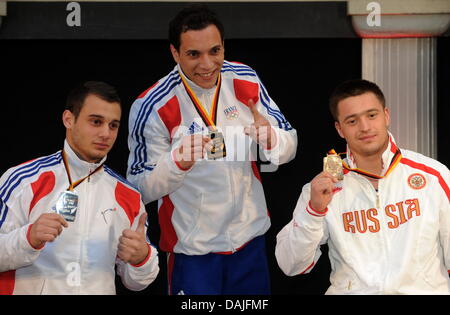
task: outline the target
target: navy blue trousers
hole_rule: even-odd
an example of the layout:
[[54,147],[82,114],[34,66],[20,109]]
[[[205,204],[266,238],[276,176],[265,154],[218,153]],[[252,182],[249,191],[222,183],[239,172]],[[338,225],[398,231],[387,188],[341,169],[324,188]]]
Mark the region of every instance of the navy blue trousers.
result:
[[225,254],[211,253],[204,255],[191,256],[182,254],[170,253],[168,259],[168,269],[169,291],[170,295],[184,294],[189,295],[266,295],[270,294],[270,281],[267,260],[265,242],[264,236],[259,236],[252,240],[241,249],[231,254]]

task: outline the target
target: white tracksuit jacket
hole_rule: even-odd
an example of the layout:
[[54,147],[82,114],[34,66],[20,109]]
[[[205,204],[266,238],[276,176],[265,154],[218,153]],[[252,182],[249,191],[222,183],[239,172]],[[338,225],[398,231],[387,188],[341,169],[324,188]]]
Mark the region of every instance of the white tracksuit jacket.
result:
[[[217,126],[224,134],[227,154],[226,158],[215,160],[204,159],[196,162],[192,168],[186,171],[179,168],[173,160],[172,152],[179,147],[182,136],[201,133],[207,135],[207,129],[186,92],[181,80],[178,65],[166,76],[142,94],[134,103],[130,111],[129,124],[129,144],[130,152],[127,178],[139,188],[143,196],[144,204],[159,199],[159,208],[158,212],[161,229],[161,237],[160,248],[165,251],[195,255],[200,255],[212,252],[233,252],[255,237],[263,234],[271,227],[263,189],[255,162],[249,158],[250,138],[244,134],[243,127],[253,124],[253,116],[247,105],[249,98],[254,100],[258,110],[272,125],[277,134],[278,143],[271,151],[264,151],[266,158],[277,165],[288,162],[295,157],[297,142],[296,132],[287,121],[267,93],[255,72],[246,65],[225,61],[221,70],[222,82],[217,111]],[[206,91],[188,80],[189,84],[204,105],[209,107],[215,88]]]
[[[41,214],[50,212],[60,194],[68,188],[69,183],[60,152],[39,158],[9,169],[0,179],[0,294],[115,294],[115,266],[125,286],[132,290],[143,290],[155,279],[159,270],[156,248],[150,247],[150,254],[140,266],[134,266],[125,263],[116,257],[118,241],[124,229],[131,228],[136,229],[140,216],[145,210],[139,193],[111,170],[105,166],[74,189],[79,195],[78,208],[75,221],[68,224],[54,242],[47,242],[42,249],[33,249],[28,240],[30,227]],[[66,141],[63,147],[67,155],[71,175],[74,182],[96,169],[98,165],[79,160]]]
[[[366,178],[354,172],[346,172],[343,182],[338,186],[325,214],[316,213],[310,206],[310,184],[305,185],[293,214],[293,219],[277,234],[276,257],[279,265],[286,274],[291,276],[310,272],[321,255],[320,245],[327,243],[332,270],[327,294],[448,294],[450,287],[448,271],[450,267],[450,172],[443,164],[417,153],[401,149],[402,159],[389,175],[379,181],[378,193]],[[396,148],[392,135],[390,145],[383,155],[384,166],[389,165]],[[346,159],[352,169],[356,167],[352,159]]]

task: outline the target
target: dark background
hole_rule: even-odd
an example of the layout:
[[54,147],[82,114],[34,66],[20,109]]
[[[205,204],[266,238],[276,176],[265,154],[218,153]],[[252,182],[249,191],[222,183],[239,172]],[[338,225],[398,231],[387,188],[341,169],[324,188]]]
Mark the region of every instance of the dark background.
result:
[[[109,155],[107,164],[121,174],[125,175],[128,155],[127,138],[129,108],[136,97],[173,68],[174,64],[170,54],[166,37],[168,20],[185,4],[173,3],[114,3],[82,3],[82,28],[68,28],[65,23],[67,12],[64,3],[8,3],[8,16],[3,19],[0,29],[0,52],[2,83],[0,87],[0,140],[2,144],[0,174],[15,165],[39,156],[50,154],[62,148],[65,132],[61,118],[67,92],[75,85],[85,80],[103,80],[115,86],[122,98],[123,108],[121,129],[115,146]],[[273,173],[261,173],[272,224],[266,236],[273,294],[324,294],[329,284],[330,266],[325,246],[322,258],[309,275],[286,277],[278,267],[274,255],[276,235],[290,220],[302,187],[321,171],[323,155],[332,147],[339,151],[345,151],[345,144],[338,136],[327,108],[327,100],[333,88],[344,80],[361,77],[361,40],[354,34],[347,16],[345,3],[258,3],[210,4],[220,15],[226,27],[225,55],[227,60],[245,63],[256,70],[272,97],[298,134],[299,144],[296,159]],[[438,37],[438,160],[450,166],[449,132],[448,119],[450,112],[450,36]],[[161,271],[156,281],[140,294],[167,294],[166,280],[165,253],[159,253]],[[147,207],[150,214],[150,236],[152,243],[157,245],[159,240],[159,227],[157,221],[156,202]],[[131,294],[118,282],[118,294]]]

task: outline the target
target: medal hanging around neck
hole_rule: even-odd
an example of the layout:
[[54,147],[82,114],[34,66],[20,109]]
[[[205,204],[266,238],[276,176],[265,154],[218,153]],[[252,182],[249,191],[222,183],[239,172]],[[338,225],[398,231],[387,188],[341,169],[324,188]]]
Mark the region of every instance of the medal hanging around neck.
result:
[[216,90],[214,96],[212,103],[211,112],[210,116],[199,100],[195,93],[188,84],[184,76],[180,71],[180,76],[186,91],[194,106],[205,124],[208,128],[208,135],[211,140],[213,145],[211,149],[207,151],[208,159],[213,159],[213,160],[225,157],[226,155],[226,150],[223,133],[219,132],[216,126],[217,114],[217,108],[219,99],[221,84],[221,75],[219,74]]
[[53,207],[53,211],[63,216],[66,221],[70,222],[74,222],[78,206],[78,201],[79,197],[77,193],[74,189],[85,180],[98,171],[103,167],[103,163],[95,169],[92,173],[73,183],[71,178],[69,165],[67,159],[66,153],[63,150],[61,153],[67,176],[68,176],[69,186],[65,191],[61,193],[56,203]]
[[393,157],[387,170],[383,176],[380,176],[358,168],[350,168],[346,162],[341,159],[340,155],[346,153],[341,153],[337,154],[335,150],[333,149],[328,152],[327,157],[324,158],[324,171],[328,172],[340,180],[344,179],[343,178],[343,169],[353,172],[375,179],[381,179],[385,177],[392,172],[392,171],[398,164],[402,158],[401,152],[398,147]]

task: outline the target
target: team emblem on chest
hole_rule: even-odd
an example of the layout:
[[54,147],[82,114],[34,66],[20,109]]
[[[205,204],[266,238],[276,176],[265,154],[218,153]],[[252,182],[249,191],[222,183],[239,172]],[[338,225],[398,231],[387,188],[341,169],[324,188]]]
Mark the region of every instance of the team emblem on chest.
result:
[[239,113],[236,105],[232,105],[234,106],[227,107],[224,111],[224,113],[227,119],[231,120],[233,119],[237,119],[239,117]]
[[426,180],[424,176],[423,175],[418,173],[413,173],[415,174],[411,174],[408,178],[408,185],[412,188],[417,190],[420,189],[424,188],[426,184]]

